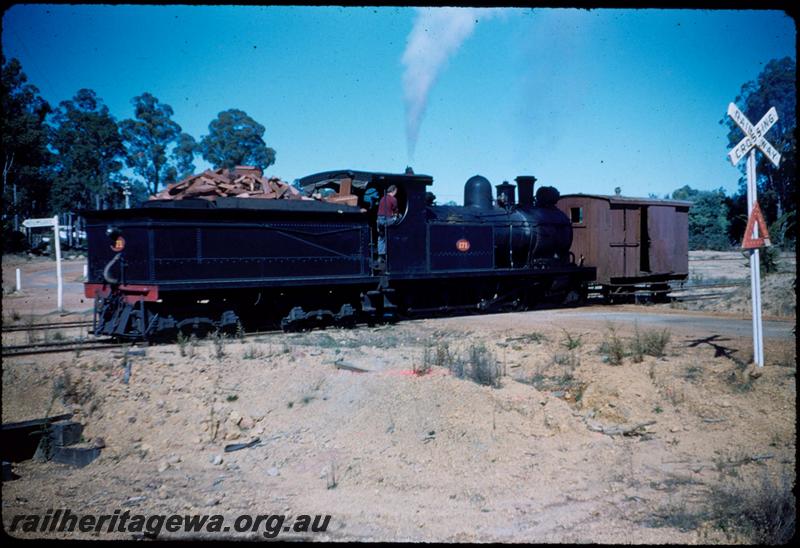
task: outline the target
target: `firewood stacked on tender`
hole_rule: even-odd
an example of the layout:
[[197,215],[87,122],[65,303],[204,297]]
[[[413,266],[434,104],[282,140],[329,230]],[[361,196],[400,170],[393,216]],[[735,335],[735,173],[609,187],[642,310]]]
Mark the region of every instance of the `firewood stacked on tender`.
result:
[[168,186],[163,190],[149,199],[154,200],[178,200],[192,198],[199,198],[213,201],[218,197],[233,197],[263,199],[311,199],[303,197],[299,190],[277,177],[263,177],[260,169],[248,166],[237,166],[233,171],[223,168],[215,170],[207,170],[202,173],[190,176]]

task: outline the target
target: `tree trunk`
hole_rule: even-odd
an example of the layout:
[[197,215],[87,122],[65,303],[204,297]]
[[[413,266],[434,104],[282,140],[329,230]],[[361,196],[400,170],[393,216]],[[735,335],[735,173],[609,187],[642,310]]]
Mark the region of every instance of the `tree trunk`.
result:
[[154,184],[153,195],[157,194],[159,189],[160,184],[160,180],[159,176],[160,168],[158,161],[155,157],[153,160],[154,168]]

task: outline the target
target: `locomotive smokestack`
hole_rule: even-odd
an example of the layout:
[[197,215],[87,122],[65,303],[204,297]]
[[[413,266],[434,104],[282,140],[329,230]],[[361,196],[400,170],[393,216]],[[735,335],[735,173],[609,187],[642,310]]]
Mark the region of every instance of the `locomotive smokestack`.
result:
[[519,208],[529,208],[533,207],[534,186],[537,179],[533,176],[519,176],[514,179],[517,183],[519,198]]

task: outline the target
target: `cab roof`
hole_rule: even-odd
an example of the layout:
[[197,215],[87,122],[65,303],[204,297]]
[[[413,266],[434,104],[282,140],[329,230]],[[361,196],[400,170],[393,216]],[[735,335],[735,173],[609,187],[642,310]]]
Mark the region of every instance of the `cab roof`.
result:
[[364,171],[348,169],[340,169],[321,172],[305,176],[296,180],[299,185],[306,191],[324,186],[328,183],[350,177],[354,188],[364,189],[370,182],[381,184],[400,183],[405,185],[412,184],[432,185],[433,179],[430,175]]

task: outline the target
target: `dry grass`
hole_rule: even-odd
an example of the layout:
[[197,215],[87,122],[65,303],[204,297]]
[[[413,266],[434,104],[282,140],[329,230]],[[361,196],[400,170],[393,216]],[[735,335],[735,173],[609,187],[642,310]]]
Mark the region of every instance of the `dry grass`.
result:
[[759,480],[749,481],[742,480],[733,485],[716,485],[711,487],[706,505],[692,508],[684,504],[674,504],[660,509],[644,520],[644,524],[651,527],[671,527],[684,531],[698,530],[704,523],[723,531],[731,542],[764,545],[777,545],[786,544],[794,537],[796,528],[796,501],[790,474],[786,471],[776,480],[772,479],[765,470]]
[[603,355],[603,360],[612,365],[621,365],[625,356],[625,346],[623,340],[618,335],[614,326],[609,324],[603,340],[597,351]]
[[485,386],[500,387],[500,380],[503,374],[495,354],[488,349],[484,344],[471,345],[464,351],[460,352],[451,350],[449,343],[445,341],[441,341],[425,346],[422,364],[413,368],[416,374],[427,374],[433,365],[448,368],[456,378],[468,378],[477,383]]

